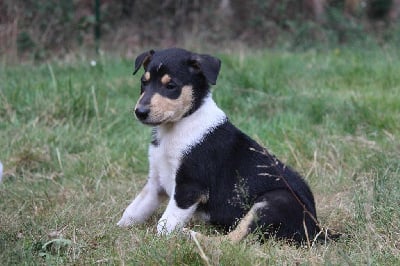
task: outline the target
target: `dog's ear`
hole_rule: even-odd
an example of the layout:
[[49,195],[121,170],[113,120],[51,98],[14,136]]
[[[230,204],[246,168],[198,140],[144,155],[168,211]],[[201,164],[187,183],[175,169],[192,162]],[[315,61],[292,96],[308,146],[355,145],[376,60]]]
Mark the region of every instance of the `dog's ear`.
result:
[[189,60],[189,66],[191,70],[197,72],[201,72],[209,83],[213,85],[215,85],[220,69],[221,65],[221,61],[218,59],[209,55],[201,54],[192,54]]
[[148,51],[143,53],[138,56],[137,57],[135,60],[135,68],[133,74],[134,76],[143,64],[145,70],[148,64],[151,60],[152,56],[155,52],[154,50],[150,50]]

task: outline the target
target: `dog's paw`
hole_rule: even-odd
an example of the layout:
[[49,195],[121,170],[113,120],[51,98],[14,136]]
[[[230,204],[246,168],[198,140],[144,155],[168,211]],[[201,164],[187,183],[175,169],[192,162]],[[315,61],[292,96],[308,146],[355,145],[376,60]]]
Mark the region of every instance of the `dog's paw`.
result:
[[160,220],[157,224],[157,235],[160,236],[169,234],[172,230],[168,230],[167,225],[167,221],[165,220]]
[[130,226],[134,224],[140,224],[144,222],[145,222],[146,218],[141,212],[138,212],[138,208],[131,204],[125,210],[121,218],[117,224],[118,226],[122,227],[126,227]]
[[117,224],[117,226],[122,227],[127,227],[133,224],[134,224],[134,221],[131,217],[127,217],[123,216],[119,221]]
[[171,217],[168,219],[160,219],[157,225],[157,233],[159,236],[164,235],[168,235],[175,231],[178,232],[181,230],[183,225],[177,220]]

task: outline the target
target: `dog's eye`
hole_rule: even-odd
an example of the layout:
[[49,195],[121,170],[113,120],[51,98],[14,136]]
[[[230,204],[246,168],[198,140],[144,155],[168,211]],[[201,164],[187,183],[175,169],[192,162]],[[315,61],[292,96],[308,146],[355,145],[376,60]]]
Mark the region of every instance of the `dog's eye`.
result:
[[175,89],[177,85],[175,83],[171,82],[169,82],[166,86],[167,89],[170,90]]

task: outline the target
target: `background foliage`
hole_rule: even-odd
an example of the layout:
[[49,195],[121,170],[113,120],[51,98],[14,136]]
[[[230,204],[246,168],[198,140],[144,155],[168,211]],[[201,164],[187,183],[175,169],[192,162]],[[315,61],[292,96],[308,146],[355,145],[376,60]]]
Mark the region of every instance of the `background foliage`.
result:
[[[245,1],[233,0],[185,1],[181,0],[147,1],[123,0],[114,1],[102,0],[100,4],[100,22],[101,36],[100,47],[105,50],[127,53],[135,52],[139,47],[148,46],[158,47],[175,46],[201,46],[230,48],[240,45],[255,47],[282,47],[302,49],[312,46],[329,46],[347,43],[359,43],[368,40],[399,43],[400,34],[398,18],[400,13],[400,0],[253,0]],[[25,58],[43,59],[53,54],[64,55],[78,48],[95,47],[94,30],[96,23],[94,0],[2,0],[0,4],[0,52],[12,59]]]

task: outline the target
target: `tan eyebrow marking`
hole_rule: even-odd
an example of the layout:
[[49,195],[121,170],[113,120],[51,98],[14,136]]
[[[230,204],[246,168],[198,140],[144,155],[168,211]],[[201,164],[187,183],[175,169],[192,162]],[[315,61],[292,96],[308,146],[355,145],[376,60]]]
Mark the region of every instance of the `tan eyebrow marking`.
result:
[[164,85],[168,84],[171,80],[171,77],[167,74],[165,74],[161,79],[161,83]]
[[144,80],[146,81],[149,81],[150,79],[150,72],[145,72],[144,76]]

